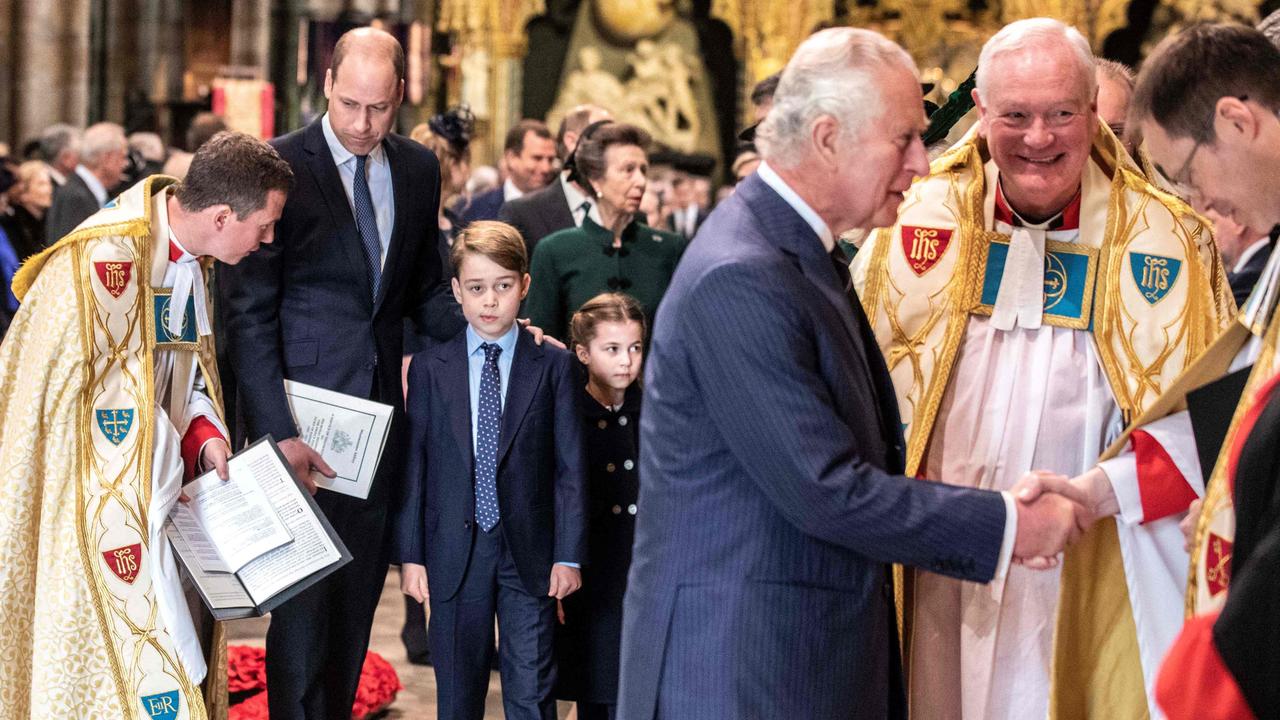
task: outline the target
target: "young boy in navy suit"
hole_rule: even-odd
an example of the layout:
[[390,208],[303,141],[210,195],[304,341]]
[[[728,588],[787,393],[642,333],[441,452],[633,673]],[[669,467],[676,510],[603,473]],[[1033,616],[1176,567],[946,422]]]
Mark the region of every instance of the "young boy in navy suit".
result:
[[493,650],[495,613],[499,627],[498,657],[506,718],[555,720],[553,641],[557,602],[580,588],[586,538],[585,454],[576,404],[577,382],[570,352],[534,342],[516,323],[517,312],[530,284],[527,250],[517,230],[501,222],[475,222],[455,239],[452,250],[453,290],[469,326],[450,341],[415,355],[409,368],[407,405],[410,439],[404,502],[397,512],[393,562],[402,563],[402,591],[429,605],[428,642],[437,680],[438,717],[471,720],[483,717]]

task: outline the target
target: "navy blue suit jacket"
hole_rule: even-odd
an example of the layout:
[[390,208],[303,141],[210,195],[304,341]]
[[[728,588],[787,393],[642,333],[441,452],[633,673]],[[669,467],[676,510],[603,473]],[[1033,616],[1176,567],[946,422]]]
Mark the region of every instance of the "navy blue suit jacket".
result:
[[505,202],[504,187],[502,184],[495,188],[472,198],[470,203],[461,211],[462,228],[477,220],[498,220],[501,207]]
[[999,494],[904,478],[902,431],[888,374],[861,309],[854,307],[816,233],[770,187],[754,175],[712,214],[686,252],[657,314],[646,370],[636,542],[624,609],[619,714],[623,720],[678,717],[719,718],[886,718],[903,710],[888,563],[904,563],[975,581],[988,581],[996,571],[1006,511]]
[[[501,519],[496,531],[503,532],[526,591],[537,597],[546,597],[553,562],[584,563],[586,539],[586,459],[577,407],[577,382],[573,356],[565,350],[535,343],[527,331],[519,333],[502,414],[498,453],[497,489]],[[405,495],[396,511],[392,563],[409,562],[426,565],[430,595],[437,600],[450,600],[459,588],[468,564],[476,531],[471,415],[465,331],[449,341],[414,355],[408,375],[409,454],[407,459]]]
[[364,250],[338,171],[318,121],[271,142],[294,171],[294,183],[275,231],[275,240],[233,266],[219,265],[218,281],[227,350],[237,377],[240,406],[250,441],[269,433],[279,441],[298,434],[281,382],[286,378],[393,405],[396,412],[370,500],[379,503],[394,495],[384,486],[399,480],[403,450],[404,417],[400,375],[405,317],[411,318],[419,331],[446,340],[464,327],[456,302],[444,293],[438,243],[439,166],[434,155],[419,143],[391,134],[383,142],[390,166],[395,207],[394,227],[383,268],[379,296],[373,298]]

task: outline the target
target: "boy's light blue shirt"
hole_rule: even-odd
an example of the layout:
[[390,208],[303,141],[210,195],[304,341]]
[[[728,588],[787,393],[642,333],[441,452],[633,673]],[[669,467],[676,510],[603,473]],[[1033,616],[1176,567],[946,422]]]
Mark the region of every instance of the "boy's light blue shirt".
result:
[[[504,410],[517,338],[521,328],[517,323],[513,323],[510,329],[495,341],[482,339],[472,326],[468,324],[466,334],[471,425],[473,445],[473,452],[478,443],[478,410],[480,386],[485,356],[482,345],[491,342],[497,344],[502,350],[498,359],[498,365],[500,381],[500,400]],[[554,564],[575,568],[581,568],[578,563],[558,562]]]

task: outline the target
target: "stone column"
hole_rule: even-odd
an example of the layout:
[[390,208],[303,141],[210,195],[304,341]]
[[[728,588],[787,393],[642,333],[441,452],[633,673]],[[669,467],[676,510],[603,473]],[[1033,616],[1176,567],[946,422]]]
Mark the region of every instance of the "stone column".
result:
[[262,0],[232,0],[231,23],[230,64],[239,67],[253,67],[259,70],[262,78],[267,78],[269,65],[272,40],[272,3]]
[[[13,144],[15,154],[21,150],[16,146],[23,141],[14,133],[13,100],[15,49],[11,32],[0,32],[0,142]],[[14,0],[0,0],[0,28],[14,28]]]
[[34,136],[49,125],[60,121],[83,127],[86,121],[88,104],[88,80],[89,0],[60,0],[56,2],[41,0],[11,0],[11,11],[15,40],[9,52],[11,80],[9,94],[11,125],[9,134],[17,144]]

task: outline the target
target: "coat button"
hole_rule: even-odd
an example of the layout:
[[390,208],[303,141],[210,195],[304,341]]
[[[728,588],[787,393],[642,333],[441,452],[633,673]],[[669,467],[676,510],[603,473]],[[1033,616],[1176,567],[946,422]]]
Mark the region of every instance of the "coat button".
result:
[[470,529],[472,525],[472,521],[470,520],[464,520],[464,528],[469,529]]
[[625,416],[623,416],[618,419],[618,424],[622,426],[626,426],[628,423],[628,418]]
[[621,513],[622,509],[619,505],[615,505],[611,507],[611,512],[616,515]]
[[629,471],[634,468],[634,462],[628,458],[623,465],[624,469]]
[[608,420],[600,419],[597,424],[598,428],[602,430],[607,428],[608,424]]
[[615,472],[616,468],[616,467],[614,463],[608,463],[606,466],[606,472],[611,473]]
[[627,509],[629,514],[634,516],[637,512],[637,506],[634,504],[630,504]]

